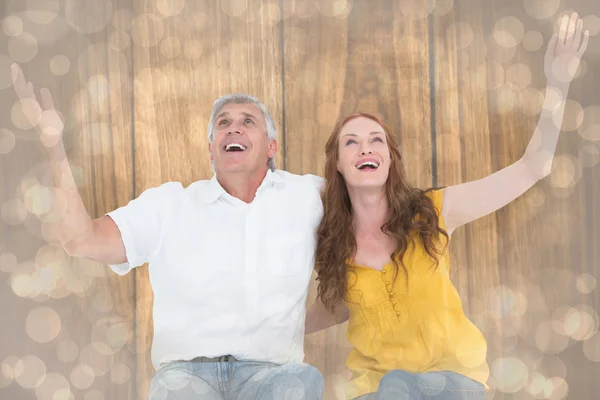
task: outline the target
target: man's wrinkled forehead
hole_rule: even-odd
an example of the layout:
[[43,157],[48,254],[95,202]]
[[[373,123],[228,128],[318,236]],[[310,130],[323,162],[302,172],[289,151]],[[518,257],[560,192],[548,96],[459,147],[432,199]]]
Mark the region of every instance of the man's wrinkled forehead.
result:
[[[242,116],[246,118],[250,118],[256,120],[258,120],[259,117],[257,115],[243,111],[239,114]],[[228,111],[224,111],[217,115],[216,119],[218,120],[222,118],[231,117],[232,115],[232,113]]]
[[247,117],[258,121],[264,122],[264,117],[261,110],[257,106],[253,104],[239,103],[229,103],[222,107],[220,112],[216,118],[218,120],[222,118],[236,116],[241,116],[245,118]]

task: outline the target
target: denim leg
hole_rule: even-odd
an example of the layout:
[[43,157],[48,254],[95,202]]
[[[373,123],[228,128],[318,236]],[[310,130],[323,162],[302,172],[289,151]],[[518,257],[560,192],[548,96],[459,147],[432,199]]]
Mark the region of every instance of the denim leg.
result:
[[237,389],[236,399],[243,400],[254,400],[258,399],[265,400],[321,400],[324,388],[324,378],[318,369],[305,363],[277,365],[268,363],[240,362],[235,366],[232,383]]
[[376,398],[377,393],[368,393],[363,395],[362,395],[351,400],[375,400]]
[[391,399],[398,400],[415,400],[419,398],[415,396],[415,390],[416,374],[409,373],[401,370],[395,370],[384,375],[379,384],[377,392],[374,397],[374,400],[387,400]]
[[486,399],[486,394],[485,388],[482,384],[462,375],[447,371],[439,371],[423,373],[412,373],[400,370],[396,370],[390,372],[384,376],[380,382],[375,398],[377,400],[449,400]]
[[148,400],[224,400],[219,389],[219,379],[217,363],[196,363],[181,361],[168,364],[158,369],[151,382],[148,396]]
[[[463,375],[448,371],[443,371],[444,375],[446,378],[446,387],[444,393],[444,397],[438,397],[441,399],[474,400],[486,400],[486,390],[483,384]],[[451,394],[454,397],[450,397]]]

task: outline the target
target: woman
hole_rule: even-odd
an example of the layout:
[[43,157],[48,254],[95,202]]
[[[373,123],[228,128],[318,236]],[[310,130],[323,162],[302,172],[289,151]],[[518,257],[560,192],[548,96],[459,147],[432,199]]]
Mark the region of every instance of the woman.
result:
[[547,95],[537,128],[522,158],[513,164],[481,180],[442,189],[419,190],[407,183],[398,145],[393,134],[374,116],[362,113],[349,115],[338,123],[326,145],[325,185],[322,194],[324,213],[318,232],[316,259],[319,286],[317,302],[307,310],[307,334],[332,326],[331,314],[337,324],[349,318],[348,337],[353,347],[347,359],[347,365],[353,374],[347,393],[349,399],[485,399],[489,370],[486,360],[487,347],[484,336],[465,315],[457,292],[449,278],[448,242],[454,230],[469,222],[498,210],[522,194],[549,173],[560,130],[564,107],[569,85],[587,45],[588,33],[582,33],[582,21],[575,14],[562,20],[560,34],[552,36],[545,58],[545,70],[548,81]]

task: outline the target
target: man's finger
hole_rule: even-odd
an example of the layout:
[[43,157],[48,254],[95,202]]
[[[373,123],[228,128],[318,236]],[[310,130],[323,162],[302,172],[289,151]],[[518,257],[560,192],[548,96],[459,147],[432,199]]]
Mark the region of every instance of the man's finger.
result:
[[37,101],[37,100],[32,82],[28,82],[28,87],[30,91],[32,99]]
[[54,110],[54,105],[52,97],[50,91],[46,88],[42,88],[40,92],[41,103],[44,110]]
[[548,44],[546,52],[546,55],[549,56],[554,54],[554,52],[558,39],[558,35],[555,33],[554,33],[551,38]]
[[14,63],[11,67],[11,70],[13,78],[13,84],[15,91],[20,100],[29,99],[34,99],[33,93],[26,81],[22,71],[18,64]]

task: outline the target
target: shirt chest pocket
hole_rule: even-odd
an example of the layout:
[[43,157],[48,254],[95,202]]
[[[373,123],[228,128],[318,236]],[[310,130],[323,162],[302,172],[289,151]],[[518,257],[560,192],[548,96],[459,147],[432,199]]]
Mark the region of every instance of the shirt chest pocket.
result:
[[266,242],[266,262],[264,265],[267,274],[277,277],[289,277],[307,273],[313,269],[314,259],[314,239],[300,233],[292,232],[271,236]]

